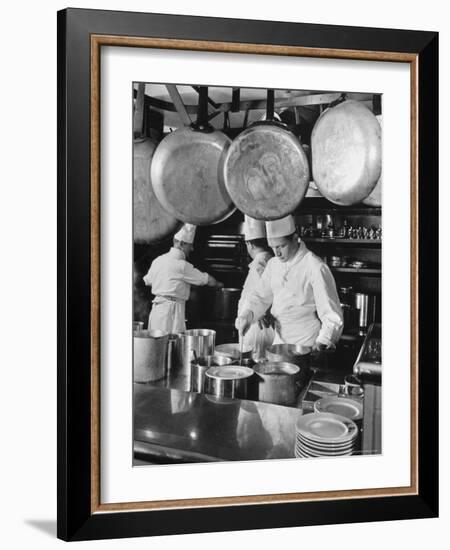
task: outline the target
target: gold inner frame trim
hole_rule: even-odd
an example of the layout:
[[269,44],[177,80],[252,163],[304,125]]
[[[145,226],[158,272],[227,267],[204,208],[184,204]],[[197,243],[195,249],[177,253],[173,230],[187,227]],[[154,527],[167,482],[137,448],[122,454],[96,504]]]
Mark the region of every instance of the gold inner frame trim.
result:
[[[298,47],[292,46],[133,37],[106,35],[91,35],[91,95],[90,108],[91,120],[90,137],[91,165],[90,169],[91,185],[91,384],[91,513],[99,513],[141,510],[152,510],[211,507],[235,505],[267,504],[297,502],[402,496],[418,494],[418,292],[419,279],[418,266],[418,75],[419,68],[418,55],[398,52],[391,52]],[[411,135],[411,247],[411,416],[410,485],[406,487],[395,487],[334,491],[237,496],[102,504],[100,500],[100,289],[100,92],[100,51],[102,46],[134,47],[233,53],[379,61],[409,63],[411,72],[411,117],[410,121]]]

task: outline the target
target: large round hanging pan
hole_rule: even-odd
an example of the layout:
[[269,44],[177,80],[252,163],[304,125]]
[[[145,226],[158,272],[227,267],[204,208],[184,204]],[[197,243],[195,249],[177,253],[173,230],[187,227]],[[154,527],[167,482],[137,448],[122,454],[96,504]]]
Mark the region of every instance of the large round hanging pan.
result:
[[323,196],[334,203],[342,205],[349,205],[361,202],[372,192],[381,174],[381,128],[376,118],[368,108],[358,101],[348,100],[327,109],[319,118],[316,123],[311,136],[313,178]]
[[[379,179],[371,193],[362,201],[364,204],[375,207],[380,207],[382,204],[382,173]],[[377,115],[376,117],[380,125],[381,130],[382,128],[382,115]]]
[[148,244],[155,243],[174,233],[181,224],[178,220],[162,208],[154,193],[150,175],[150,169],[156,146],[155,142],[151,139],[143,136],[144,94],[145,83],[140,83],[136,102],[134,118],[134,126],[135,138],[133,142],[133,228],[134,242],[141,244]]
[[266,121],[255,123],[238,135],[229,148],[225,162],[225,181],[228,192],[238,209],[249,216],[257,219],[272,220],[281,218],[290,213],[300,204],[306,192],[309,181],[309,167],[307,157],[297,137],[284,125],[273,120],[273,90],[268,90]]
[[235,207],[226,189],[223,177],[223,162],[231,140],[222,132],[214,129],[206,123],[207,109],[207,88],[200,88],[198,123],[189,127],[180,128],[166,136],[157,147],[152,161],[151,176],[156,196],[162,205],[171,215],[184,222],[200,225],[214,224],[224,220],[234,212]]

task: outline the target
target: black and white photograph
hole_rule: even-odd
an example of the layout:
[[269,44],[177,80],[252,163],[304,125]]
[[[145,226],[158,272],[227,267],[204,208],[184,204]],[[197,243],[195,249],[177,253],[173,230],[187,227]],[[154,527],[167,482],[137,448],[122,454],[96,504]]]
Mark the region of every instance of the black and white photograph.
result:
[[133,384],[133,466],[209,462],[296,459],[304,460],[382,454],[382,222],[383,94],[343,90],[247,88],[193,82],[176,84],[134,82],[131,90],[133,171],[133,356],[130,360]]

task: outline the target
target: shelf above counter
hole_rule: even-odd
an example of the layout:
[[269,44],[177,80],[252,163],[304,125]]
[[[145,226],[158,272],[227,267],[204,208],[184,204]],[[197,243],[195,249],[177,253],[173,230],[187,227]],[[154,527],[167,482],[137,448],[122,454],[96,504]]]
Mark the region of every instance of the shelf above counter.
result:
[[301,237],[304,242],[307,243],[333,244],[338,244],[358,246],[364,245],[364,246],[368,245],[376,247],[381,247],[382,241],[381,239],[347,239],[343,238],[311,237]]
[[330,268],[332,272],[343,273],[352,273],[366,275],[380,275],[381,277],[382,272],[381,268],[363,268],[341,267],[330,267]]

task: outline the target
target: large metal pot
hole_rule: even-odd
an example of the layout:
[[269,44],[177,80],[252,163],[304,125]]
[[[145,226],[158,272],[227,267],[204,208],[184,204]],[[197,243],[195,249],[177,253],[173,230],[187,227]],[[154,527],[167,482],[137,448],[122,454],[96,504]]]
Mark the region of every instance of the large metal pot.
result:
[[235,207],[226,189],[223,174],[223,164],[226,152],[232,141],[222,132],[214,129],[207,121],[207,88],[202,87],[200,91],[197,123],[187,127],[180,128],[166,136],[158,146],[154,154],[151,169],[151,177],[156,197],[167,212],[179,220],[197,225],[207,225],[217,223],[224,220],[234,212]]
[[380,177],[381,171],[381,130],[380,125],[375,116],[365,105],[357,101],[350,100],[331,107],[324,111],[315,124],[311,138],[313,178],[323,196],[334,203],[342,205],[349,205],[360,202],[371,193]]
[[242,290],[235,288],[218,288],[213,290],[212,303],[212,311],[213,319],[220,320],[234,319],[237,315],[238,304]]
[[267,115],[265,121],[255,123],[238,135],[228,149],[224,167],[226,189],[238,209],[252,218],[270,220],[278,219],[290,213],[300,204],[306,193],[309,181],[309,167],[307,157],[297,137],[283,124],[274,120],[274,90],[268,90],[267,99]]
[[254,375],[254,371],[250,368],[241,366],[225,366],[221,367],[211,367],[206,372],[206,392],[217,397],[225,397],[245,399],[247,396],[249,379]]
[[299,389],[299,380],[300,368],[296,365],[286,362],[267,362],[256,364],[253,369],[257,376],[257,399],[260,401],[288,406],[295,405]]
[[199,357],[195,360],[191,362],[191,391],[199,393],[205,393],[205,376],[206,372],[210,367],[231,365],[233,359],[223,356],[210,355],[205,357]]
[[164,378],[166,366],[167,343],[169,337],[168,333],[160,330],[141,330],[134,332],[133,351],[134,381],[142,383],[150,382]]

